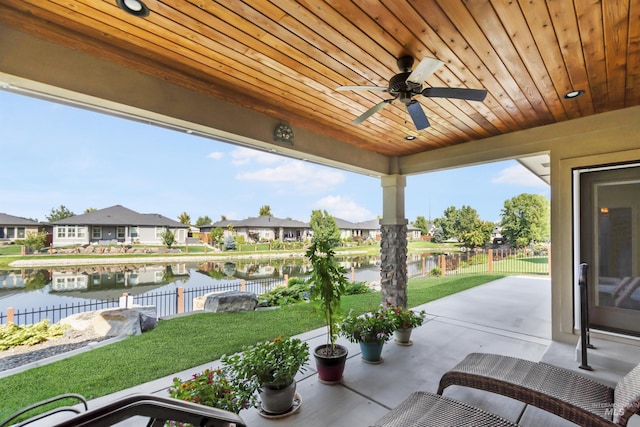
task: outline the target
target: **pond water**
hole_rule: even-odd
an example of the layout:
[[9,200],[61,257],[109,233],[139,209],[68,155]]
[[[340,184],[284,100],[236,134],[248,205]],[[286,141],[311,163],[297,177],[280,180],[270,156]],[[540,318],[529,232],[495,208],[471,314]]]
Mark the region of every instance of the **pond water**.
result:
[[[25,269],[0,271],[0,313],[6,313],[8,307],[12,307],[17,310],[34,309],[91,300],[106,300],[120,297],[125,292],[131,295],[144,295],[172,291],[180,287],[188,289],[236,284],[241,278],[248,284],[254,284],[253,292],[257,283],[270,283],[287,277],[304,277],[310,273],[311,266],[305,258],[288,258],[286,259],[265,259],[245,261],[224,261],[193,263],[110,265],[98,265],[78,267],[60,267],[44,269]],[[348,270],[348,280],[372,282],[380,282],[380,256],[362,256],[341,258],[341,264]],[[421,273],[423,267],[422,254],[411,254],[408,259],[408,272],[410,276]],[[427,272],[436,264],[432,256],[426,256],[425,268]]]

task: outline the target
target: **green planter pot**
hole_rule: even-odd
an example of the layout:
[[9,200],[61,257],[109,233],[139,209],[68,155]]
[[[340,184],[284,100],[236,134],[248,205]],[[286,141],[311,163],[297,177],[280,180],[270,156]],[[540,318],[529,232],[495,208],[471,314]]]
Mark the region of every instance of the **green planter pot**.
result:
[[385,342],[374,342],[370,343],[366,342],[360,342],[361,356],[362,360],[368,363],[376,364],[384,362],[381,354]]

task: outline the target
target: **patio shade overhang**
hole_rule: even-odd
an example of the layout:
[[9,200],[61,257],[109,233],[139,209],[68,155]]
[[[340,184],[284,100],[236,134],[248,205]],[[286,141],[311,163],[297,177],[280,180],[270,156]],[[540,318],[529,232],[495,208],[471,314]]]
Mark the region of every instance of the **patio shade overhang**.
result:
[[[286,2],[274,4],[257,1],[227,2],[146,1],[150,14],[141,18],[121,10],[115,1],[0,1],[0,34],[3,40],[0,75],[8,88],[22,88],[51,95],[224,140],[372,175],[417,173],[455,165],[433,165],[425,160],[441,150],[455,158],[458,151],[479,153],[493,148],[447,150],[477,141],[492,141],[497,137],[640,105],[638,78],[640,26],[636,18],[640,2],[576,2],[570,9],[554,2],[453,2],[446,0],[422,2]],[[404,55],[439,58],[445,64],[425,80],[425,87],[477,88],[489,91],[484,102],[422,97],[418,99],[432,126],[417,132],[402,103],[396,102],[356,126],[351,121],[390,95],[374,91],[335,91],[340,85],[370,85],[386,87],[390,78],[399,72],[395,59]],[[293,144],[274,141],[274,129],[286,122],[294,131]],[[493,153],[482,158],[475,156],[466,164],[511,157],[510,153]],[[530,137],[497,140],[502,144],[524,144]],[[566,100],[563,95],[574,90],[585,90],[584,96]],[[545,151],[533,146],[519,150],[527,155]]]

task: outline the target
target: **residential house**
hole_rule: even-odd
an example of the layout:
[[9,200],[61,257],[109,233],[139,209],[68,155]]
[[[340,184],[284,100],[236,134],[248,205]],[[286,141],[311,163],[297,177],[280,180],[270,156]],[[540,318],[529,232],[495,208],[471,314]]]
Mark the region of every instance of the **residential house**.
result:
[[50,226],[37,222],[37,221],[21,217],[14,216],[4,213],[0,213],[0,241],[10,242],[25,239],[29,233],[37,233],[41,231],[46,231]]
[[[380,240],[381,234],[380,220],[376,219],[360,222],[353,222],[339,218],[335,218],[338,226],[341,232],[341,239],[359,239],[366,240],[371,239],[376,240]],[[421,237],[421,230],[409,223],[407,226],[407,238],[409,241],[414,240],[419,240]]]
[[266,216],[251,217],[241,220],[222,220],[212,224],[199,227],[201,232],[209,234],[212,229],[218,228],[222,229],[225,237],[229,235],[237,236],[241,236],[248,242],[255,242],[279,240],[284,241],[300,241],[310,236],[310,228],[308,223],[290,219],[283,219],[264,215]]
[[150,245],[162,245],[162,234],[168,230],[174,233],[176,244],[185,244],[189,227],[159,214],[142,214],[119,205],[63,219],[52,223],[53,227],[53,246],[118,243],[123,244],[131,244],[136,243]]

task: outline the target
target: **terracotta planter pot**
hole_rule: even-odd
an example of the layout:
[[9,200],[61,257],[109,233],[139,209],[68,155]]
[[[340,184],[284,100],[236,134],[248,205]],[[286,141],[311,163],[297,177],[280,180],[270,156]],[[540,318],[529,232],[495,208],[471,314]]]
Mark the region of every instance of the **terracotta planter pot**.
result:
[[339,383],[342,379],[348,351],[344,346],[336,345],[335,348],[334,354],[330,354],[330,344],[325,344],[315,348],[314,353],[319,381],[326,384],[332,384]]

